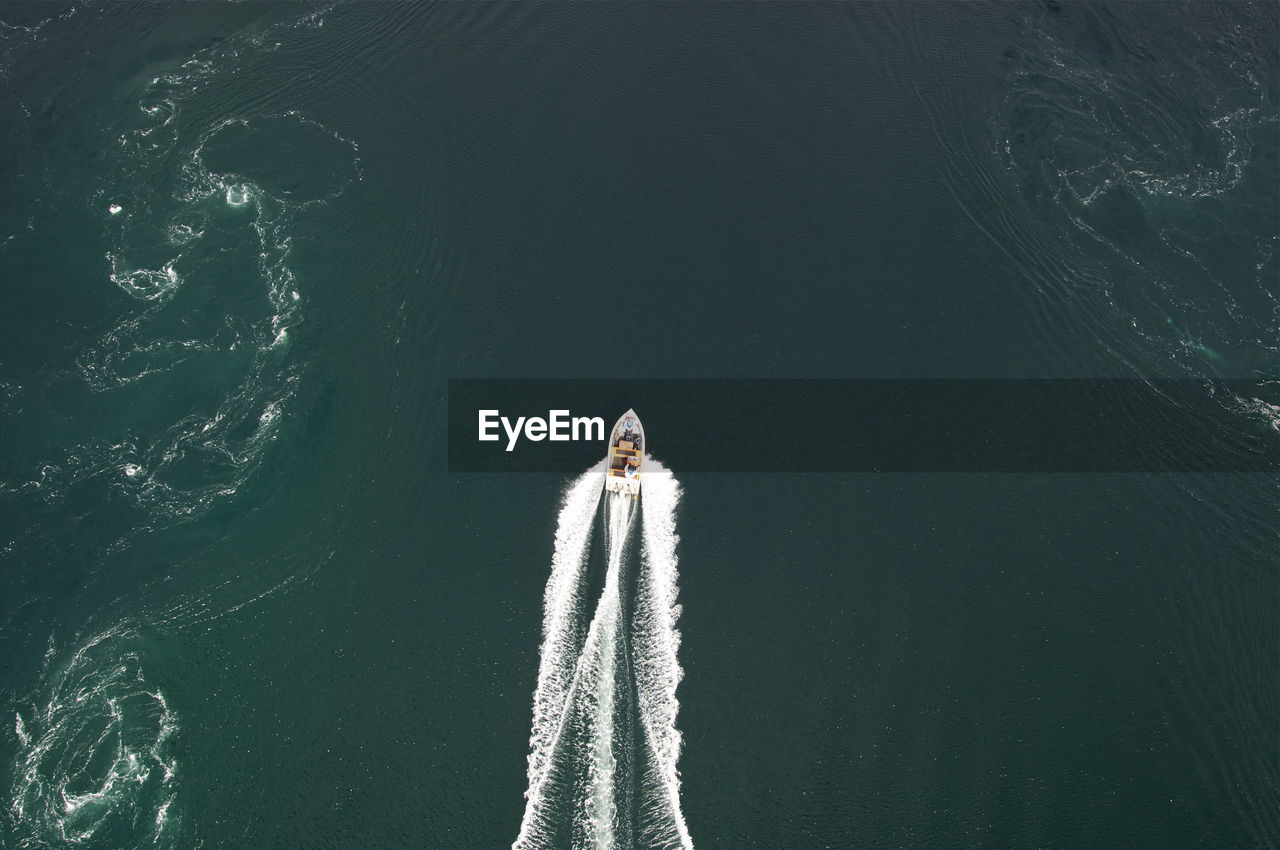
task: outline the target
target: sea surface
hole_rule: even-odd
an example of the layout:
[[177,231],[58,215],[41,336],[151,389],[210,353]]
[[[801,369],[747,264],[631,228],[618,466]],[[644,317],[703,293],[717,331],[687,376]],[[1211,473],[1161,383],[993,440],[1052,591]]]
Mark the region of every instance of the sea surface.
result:
[[[765,473],[664,470],[635,505],[601,498],[588,472],[477,475],[447,466],[447,380],[462,378],[1256,378],[1260,391],[1221,397],[1219,429],[1275,436],[1280,409],[1280,5],[1242,2],[214,3],[8,3],[0,7],[0,840],[2,848],[915,848],[1280,847],[1280,489],[1273,473]],[[651,432],[649,451],[659,472],[664,434]],[[1214,436],[1182,445],[1192,461]]]

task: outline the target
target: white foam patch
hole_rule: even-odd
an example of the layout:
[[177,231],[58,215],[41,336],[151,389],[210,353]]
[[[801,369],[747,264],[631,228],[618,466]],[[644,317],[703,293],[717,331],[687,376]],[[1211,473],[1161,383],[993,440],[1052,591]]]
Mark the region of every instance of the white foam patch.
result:
[[148,685],[136,653],[128,648],[129,631],[116,627],[96,635],[50,673],[27,721],[18,713],[14,725],[20,747],[14,767],[9,808],[13,821],[34,846],[70,846],[109,842],[115,847],[124,833],[130,835],[133,846],[159,846],[160,829],[173,821],[178,764],[172,752],[172,740],[178,731],[178,720],[161,691]]
[[192,225],[185,223],[177,223],[172,225],[167,229],[167,233],[170,243],[176,246],[180,246],[185,245],[203,236],[203,230],[196,230]]
[[226,187],[225,192],[226,203],[230,206],[235,207],[241,207],[246,205],[252,200],[253,195],[249,188],[243,184],[234,184]]
[[159,269],[127,268],[114,253],[107,255],[111,267],[110,278],[121,290],[138,299],[146,301],[154,301],[165,299],[174,293],[181,284],[181,278],[175,270],[173,262],[168,262]]

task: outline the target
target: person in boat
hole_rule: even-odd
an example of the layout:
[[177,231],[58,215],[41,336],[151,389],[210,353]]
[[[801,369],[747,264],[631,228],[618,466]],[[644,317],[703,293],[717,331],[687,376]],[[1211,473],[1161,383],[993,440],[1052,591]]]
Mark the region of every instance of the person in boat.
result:
[[638,463],[636,458],[629,458],[625,468],[624,474],[626,478],[635,478],[638,473]]

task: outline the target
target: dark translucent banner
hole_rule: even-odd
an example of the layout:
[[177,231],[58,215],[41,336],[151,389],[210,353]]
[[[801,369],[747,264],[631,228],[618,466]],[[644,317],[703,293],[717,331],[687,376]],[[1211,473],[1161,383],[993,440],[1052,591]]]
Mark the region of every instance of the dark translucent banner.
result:
[[[579,472],[606,454],[596,423],[607,433],[621,413],[633,408],[643,422],[650,452],[676,472],[1269,472],[1280,470],[1280,431],[1276,430],[1277,385],[1248,380],[660,380],[545,380],[459,379],[449,380],[448,469],[452,472]],[[485,418],[489,440],[480,440],[482,410]]]

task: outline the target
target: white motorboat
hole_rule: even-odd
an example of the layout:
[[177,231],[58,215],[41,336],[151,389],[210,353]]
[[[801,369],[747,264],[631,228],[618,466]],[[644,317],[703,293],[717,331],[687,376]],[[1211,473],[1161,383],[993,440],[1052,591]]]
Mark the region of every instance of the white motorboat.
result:
[[638,497],[640,490],[641,468],[646,447],[643,428],[634,410],[628,410],[616,423],[610,436],[606,463],[605,490]]

